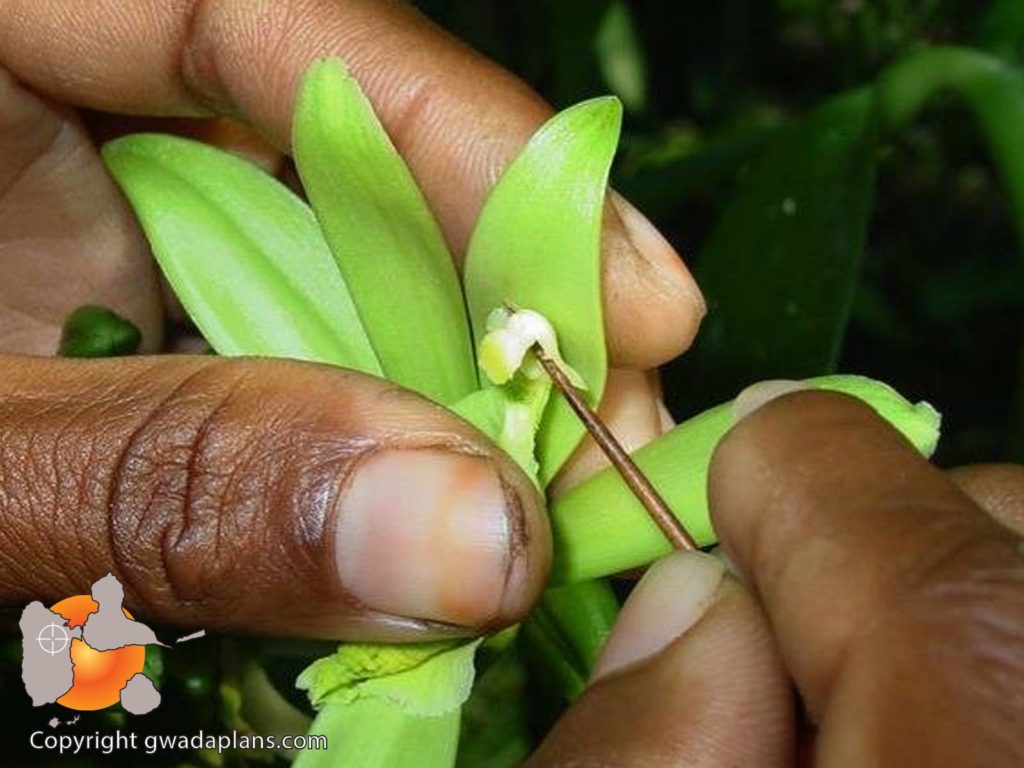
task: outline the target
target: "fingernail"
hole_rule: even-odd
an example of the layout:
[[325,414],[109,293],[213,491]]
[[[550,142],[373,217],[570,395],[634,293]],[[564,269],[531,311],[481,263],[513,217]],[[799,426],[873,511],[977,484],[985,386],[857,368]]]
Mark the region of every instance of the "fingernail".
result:
[[595,667],[591,682],[595,681],[636,665],[655,655],[694,626],[714,603],[720,585],[725,575],[725,568],[718,559],[699,552],[676,552],[653,565],[639,582],[623,607],[613,631]]
[[511,502],[492,462],[487,459],[435,450],[389,450],[370,457],[358,468],[340,502],[338,511],[336,557],[338,573],[345,589],[368,608],[395,615],[473,626],[485,623],[499,615],[506,590],[514,590],[523,570],[515,565],[515,555],[524,549],[511,540],[521,527],[514,518],[521,513],[520,505]]
[[613,191],[609,194],[611,202],[621,219],[628,237],[634,248],[646,261],[656,267],[663,280],[677,288],[683,288],[698,309],[701,317],[706,313],[706,304],[703,296],[690,276],[677,252],[648,218],[623,197]]
[[777,379],[758,382],[741,391],[734,401],[732,409],[735,422],[739,421],[769,402],[786,394],[809,389],[803,382],[792,380]]

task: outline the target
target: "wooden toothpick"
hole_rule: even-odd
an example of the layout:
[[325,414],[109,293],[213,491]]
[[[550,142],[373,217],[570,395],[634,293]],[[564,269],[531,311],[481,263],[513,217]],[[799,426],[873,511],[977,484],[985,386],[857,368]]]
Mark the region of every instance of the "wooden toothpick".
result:
[[538,361],[572,408],[590,434],[654,522],[675,549],[694,550],[700,548],[646,476],[639,468],[602,420],[573,385],[559,365],[539,348],[535,348]]

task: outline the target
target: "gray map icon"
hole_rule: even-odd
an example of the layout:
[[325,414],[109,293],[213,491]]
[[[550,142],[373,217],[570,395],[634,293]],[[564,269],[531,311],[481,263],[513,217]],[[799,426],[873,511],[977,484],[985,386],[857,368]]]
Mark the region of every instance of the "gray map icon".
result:
[[[140,645],[163,645],[149,626],[128,618],[123,611],[124,592],[121,584],[111,573],[93,583],[91,594],[98,607],[81,626],[70,628],[65,618],[35,601],[26,606],[19,621],[23,647],[22,680],[34,706],[41,706],[55,702],[71,690],[74,684],[74,666],[71,653],[72,641],[77,639],[99,652]],[[151,680],[140,671],[130,679],[120,693],[120,702],[127,712],[142,715],[154,709],[160,704],[160,694]]]

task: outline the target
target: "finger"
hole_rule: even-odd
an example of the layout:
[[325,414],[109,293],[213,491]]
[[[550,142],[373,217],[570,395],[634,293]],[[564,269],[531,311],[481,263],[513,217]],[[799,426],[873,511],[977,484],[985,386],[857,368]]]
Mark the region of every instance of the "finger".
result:
[[142,332],[144,349],[157,350],[161,339],[160,300],[145,241],[128,207],[101,164],[77,118],[71,112],[48,103],[21,87],[0,65],[0,269],[0,351],[47,355],[56,353],[63,321],[83,304],[104,304],[133,322]]
[[950,471],[949,475],[961,490],[995,519],[1020,535],[1024,535],[1024,466],[1013,464],[990,464],[959,467]]
[[[610,369],[598,414],[627,451],[633,452],[658,437],[662,432],[662,410],[656,372],[644,372],[626,369]],[[550,487],[549,492],[555,496],[562,494],[608,465],[607,458],[595,441],[588,436],[582,441]]]
[[248,125],[227,117],[209,118],[153,118],[119,115],[101,112],[87,111],[83,116],[83,121],[94,143],[100,144],[131,133],[148,132],[162,132],[182,136],[207,143],[244,158],[258,166],[271,175],[279,175],[283,170],[284,156],[254,129]]
[[706,554],[683,553],[670,556],[650,569],[626,603],[601,658],[592,685],[557,724],[529,764],[535,768],[553,766],[619,766],[623,768],[667,766],[759,766],[766,768],[791,765],[793,747],[791,695],[764,616],[748,592],[726,575],[720,562]]
[[550,544],[538,497],[530,482],[490,442],[444,409],[378,379],[325,367],[279,361],[240,361],[177,357],[88,362],[4,357],[0,363],[0,559],[0,602],[16,603],[86,592],[93,580],[111,571],[125,584],[129,609],[162,623],[251,632],[320,637],[415,639],[465,628],[479,629],[513,622],[527,610],[546,579]]
[[729,555],[757,591],[767,611],[783,657],[820,732],[816,749],[822,765],[1019,765],[1024,758],[1024,746],[1017,737],[1024,729],[1024,558],[1019,539],[994,522],[864,404],[844,396],[814,392],[783,395],[745,417],[718,445],[708,486],[713,519]]
[[[259,127],[279,148],[288,148],[291,114],[298,77],[315,58],[342,55],[366,91],[429,200],[455,253],[463,252],[485,196],[499,174],[550,113],[550,108],[519,80],[446,35],[404,3],[373,0],[292,0],[254,3],[247,0],[138,0],[127,5],[119,0],[102,0],[84,5],[74,0],[8,0],[0,5],[0,60],[26,82],[59,100],[104,110],[139,114],[191,116],[215,113],[241,117]],[[678,354],[690,344],[704,309],[700,294],[677,254],[642,215],[614,194],[606,207],[604,239],[604,275],[610,351],[618,364],[648,369]]]

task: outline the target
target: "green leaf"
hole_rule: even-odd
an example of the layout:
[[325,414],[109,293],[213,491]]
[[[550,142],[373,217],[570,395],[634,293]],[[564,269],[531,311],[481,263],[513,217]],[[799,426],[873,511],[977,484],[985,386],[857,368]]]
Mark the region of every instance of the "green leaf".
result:
[[392,144],[360,88],[338,60],[332,59],[313,64],[304,76],[297,101],[293,131],[294,153],[298,170],[332,252],[352,292],[359,313],[387,379],[446,404],[452,404],[476,388],[476,376],[464,305],[456,272],[440,230],[412,176]]
[[780,134],[765,154],[742,178],[738,192],[720,218],[696,265],[695,275],[708,301],[709,311],[694,349],[672,368],[668,378],[682,380],[672,389],[686,393],[686,406],[695,411],[717,402],[723,392],[737,391],[748,382],[771,378],[802,378],[834,372],[857,284],[872,201],[876,166],[876,125],[874,92],[863,90],[832,100]]
[[325,362],[379,375],[380,369],[347,290],[309,208],[286,187],[254,165],[213,147],[173,136],[138,134],[114,140],[103,148],[105,163],[133,206],[160,265],[185,308],[214,349],[222,355],[262,355]]
[[[987,142],[1007,193],[1021,249],[1024,253],[1024,142],[1021,131],[1024,120],[1024,70],[977,50],[953,47],[936,47],[915,52],[890,67],[879,80],[879,103],[887,128],[894,131],[904,127],[940,92],[950,92],[960,97],[970,109]],[[1024,350],[1020,354],[1020,369],[1011,416],[1012,420],[1010,449],[1012,458],[1024,461]],[[1014,1],[993,7],[993,21],[1006,24],[1006,32],[1019,37],[1024,19],[1020,4]]]
[[87,305],[77,309],[68,316],[63,326],[58,351],[58,356],[74,358],[94,358],[132,355],[136,352],[141,342],[141,334],[136,326],[107,307]]
[[[601,98],[579,104],[556,115],[538,132],[503,175],[486,202],[471,240],[464,273],[465,288],[475,337],[481,340],[487,331],[486,322],[491,311],[506,304],[542,313],[554,326],[565,359],[580,373],[589,386],[587,395],[597,404],[604,389],[607,363],[603,327],[600,269],[600,239],[605,187],[621,124],[621,106],[616,98]],[[546,484],[563,464],[583,435],[583,428],[561,396],[550,400],[538,438],[541,483]]]
[[624,0],[611,0],[604,11],[594,42],[597,61],[607,85],[621,100],[627,109],[633,112],[643,111],[647,101],[647,69],[643,43],[638,33],[630,5]]
[[522,657],[518,643],[512,643],[480,676],[463,708],[456,768],[512,768],[523,764],[535,747],[533,727],[534,714],[529,696],[530,671]]
[[[609,468],[554,500],[550,509],[555,554],[551,583],[571,582],[605,576],[646,564],[668,553],[672,548],[616,472]],[[707,497],[707,474],[715,447],[735,421],[730,402],[697,415],[636,452],[634,459],[701,547],[717,542],[710,520]],[[930,456],[937,446],[941,418],[928,403],[911,404],[888,385],[859,376],[829,376],[805,381],[811,387],[845,393],[863,400],[905,436],[923,455]]]

